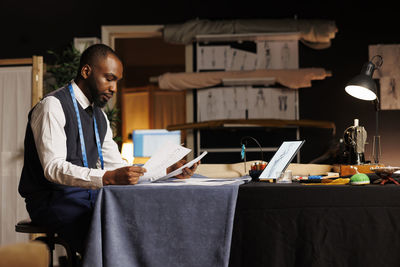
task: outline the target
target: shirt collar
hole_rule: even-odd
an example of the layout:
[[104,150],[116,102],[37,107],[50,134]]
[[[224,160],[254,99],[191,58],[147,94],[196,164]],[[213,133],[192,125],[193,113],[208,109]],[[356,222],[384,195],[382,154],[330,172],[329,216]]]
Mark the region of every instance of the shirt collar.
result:
[[92,104],[90,102],[83,92],[78,86],[75,82],[76,81],[72,80],[71,83],[75,96],[76,99],[83,109],[85,109]]

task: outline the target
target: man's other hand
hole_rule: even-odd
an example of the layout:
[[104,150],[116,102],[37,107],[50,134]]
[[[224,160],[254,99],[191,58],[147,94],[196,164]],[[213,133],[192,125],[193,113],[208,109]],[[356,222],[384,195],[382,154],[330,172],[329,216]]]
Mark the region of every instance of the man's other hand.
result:
[[137,184],[139,180],[140,176],[142,176],[146,171],[146,169],[139,166],[128,166],[109,171],[107,171],[103,176],[103,185],[130,185]]
[[[181,179],[184,179],[189,178],[194,174],[197,168],[197,167],[200,163],[200,161],[195,163],[194,163],[192,167],[190,168],[184,168],[182,171],[182,173],[174,177]],[[181,167],[185,164],[186,164],[186,160],[183,159],[181,160],[167,168],[167,174]]]

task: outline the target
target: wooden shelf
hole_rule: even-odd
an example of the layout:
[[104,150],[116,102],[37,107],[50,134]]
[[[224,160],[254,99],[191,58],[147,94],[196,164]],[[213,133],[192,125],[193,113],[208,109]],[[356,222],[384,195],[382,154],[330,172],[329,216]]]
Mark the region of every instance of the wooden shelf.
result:
[[335,135],[336,131],[336,127],[334,123],[329,121],[305,120],[291,120],[269,119],[229,119],[225,120],[215,120],[202,122],[171,125],[167,125],[167,130],[171,131],[174,130],[204,129],[218,128],[238,127],[274,127],[278,128],[293,127],[310,127],[317,128],[332,129],[332,135]]
[[210,34],[196,35],[194,39],[198,42],[232,42],[237,41],[235,42],[252,41],[282,41],[295,40],[299,40],[301,36],[301,32],[285,32],[277,33],[243,33],[237,34],[239,33],[225,34]]

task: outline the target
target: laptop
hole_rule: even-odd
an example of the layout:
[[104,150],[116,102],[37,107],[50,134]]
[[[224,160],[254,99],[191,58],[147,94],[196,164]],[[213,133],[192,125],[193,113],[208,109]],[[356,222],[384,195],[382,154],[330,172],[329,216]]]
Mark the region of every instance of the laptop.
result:
[[284,141],[275,153],[259,177],[260,180],[267,179],[276,179],[279,177],[280,173],[284,172],[291,162],[302,146],[306,140],[301,140],[299,141]]

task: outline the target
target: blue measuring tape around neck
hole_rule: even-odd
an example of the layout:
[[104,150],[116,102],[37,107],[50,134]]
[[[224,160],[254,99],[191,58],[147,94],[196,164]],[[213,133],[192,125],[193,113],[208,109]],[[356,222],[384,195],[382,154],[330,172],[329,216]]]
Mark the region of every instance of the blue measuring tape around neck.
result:
[[[68,87],[70,92],[74,107],[77,118],[79,135],[80,137],[80,141],[82,154],[83,162],[85,167],[88,167],[87,157],[84,139],[83,131],[78,107],[75,95],[71,84],[70,83]],[[94,112],[93,113],[93,120],[95,135],[97,149],[101,164],[101,168],[104,169],[104,162],[101,147],[98,129],[96,120]]]

